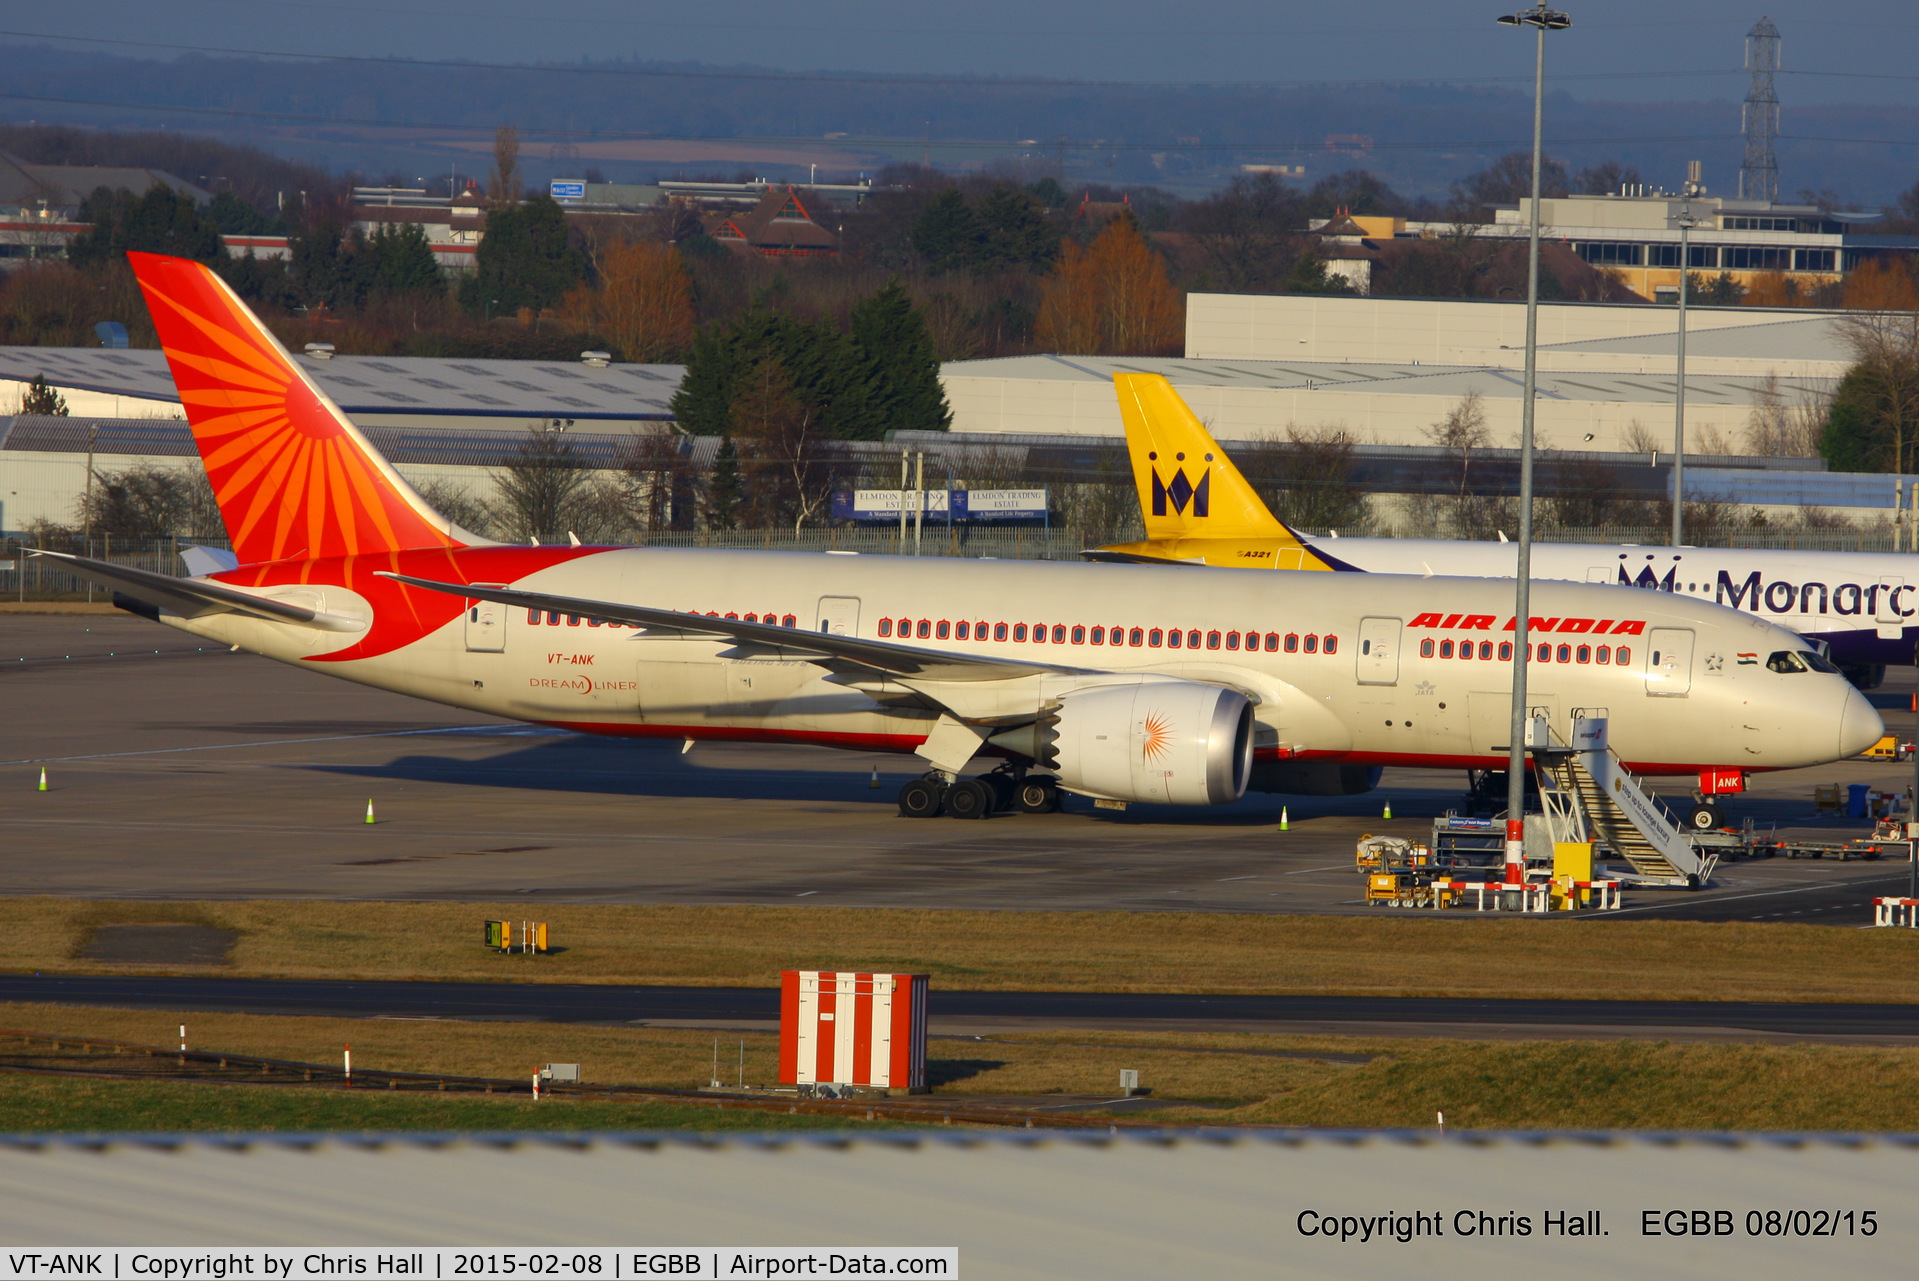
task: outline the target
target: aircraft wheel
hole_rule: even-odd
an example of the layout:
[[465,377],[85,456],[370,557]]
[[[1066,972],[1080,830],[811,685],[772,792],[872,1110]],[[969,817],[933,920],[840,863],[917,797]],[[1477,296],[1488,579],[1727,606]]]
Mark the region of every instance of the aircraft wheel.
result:
[[995,813],[1005,813],[1015,811],[1017,802],[1015,781],[1009,775],[1002,773],[994,773],[978,777],[978,781],[988,788],[993,798],[993,809]]
[[1017,788],[1016,801],[1019,812],[1029,814],[1042,814],[1054,812],[1059,808],[1060,800],[1058,790],[1054,780],[1043,776],[1030,776],[1020,782]]
[[990,816],[997,798],[993,789],[982,780],[976,778],[958,781],[947,790],[945,798],[945,812],[949,817],[961,819],[984,819]]
[[1714,831],[1722,825],[1722,818],[1718,807],[1708,802],[1699,802],[1692,807],[1687,816],[1688,827],[1696,831]]
[[945,789],[930,779],[920,778],[908,781],[900,790],[898,802],[901,816],[912,818],[930,818],[938,816],[943,810]]

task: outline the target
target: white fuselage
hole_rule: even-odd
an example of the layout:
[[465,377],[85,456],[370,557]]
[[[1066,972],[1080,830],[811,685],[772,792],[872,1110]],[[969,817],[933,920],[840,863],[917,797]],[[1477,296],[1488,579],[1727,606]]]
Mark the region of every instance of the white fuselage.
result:
[[[624,549],[592,552],[512,580],[488,575],[489,548],[456,553],[466,578],[573,598],[766,619],[961,655],[1018,658],[1073,672],[970,686],[968,708],[1008,724],[1033,717],[1060,688],[1114,673],[1149,673],[1238,689],[1256,702],[1256,750],[1261,759],[1445,766],[1498,765],[1508,741],[1510,663],[1497,658],[1511,618],[1510,586],[1483,579],[1223,570],[723,551]],[[369,685],[499,716],[611,735],[778,740],[911,753],[928,736],[941,707],[900,683],[837,676],[821,663],[787,656],[736,657],[733,643],[478,604],[377,654],[328,662],[365,638],[227,615],[167,622],[204,636]],[[1563,737],[1575,709],[1609,716],[1613,748],[1636,768],[1669,774],[1710,767],[1794,768],[1859,752],[1882,732],[1878,715],[1840,676],[1811,670],[1769,671],[1766,657],[1805,645],[1781,628],[1703,601],[1620,588],[1542,582],[1533,588],[1533,617],[1558,627],[1535,638],[1553,647],[1530,665],[1527,704],[1551,717]],[[371,621],[372,604],[313,569],[300,584],[255,590]]]
[[[1912,663],[1919,638],[1919,557],[1911,554],[1538,543],[1532,546],[1533,577],[1646,588],[1735,608],[1826,643],[1835,662],[1847,667]],[[1476,575],[1512,578],[1516,561],[1515,544],[1456,540],[1353,538],[1318,538],[1305,541],[1314,549],[1358,569],[1374,573]]]

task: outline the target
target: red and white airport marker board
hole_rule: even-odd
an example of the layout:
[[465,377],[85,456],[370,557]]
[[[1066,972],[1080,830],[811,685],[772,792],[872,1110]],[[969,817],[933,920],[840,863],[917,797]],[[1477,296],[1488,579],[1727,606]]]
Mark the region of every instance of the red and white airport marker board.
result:
[[920,1090],[925,1088],[927,975],[823,971],[782,971],[779,1079],[782,1083],[852,1085]]

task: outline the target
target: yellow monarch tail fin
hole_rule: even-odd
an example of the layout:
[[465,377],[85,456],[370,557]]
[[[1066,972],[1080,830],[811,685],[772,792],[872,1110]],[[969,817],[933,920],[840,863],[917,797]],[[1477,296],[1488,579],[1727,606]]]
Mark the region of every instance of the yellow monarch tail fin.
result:
[[1147,538],[1154,541],[1187,538],[1238,538],[1274,540],[1298,546],[1289,529],[1272,512],[1163,375],[1116,373],[1115,382]]

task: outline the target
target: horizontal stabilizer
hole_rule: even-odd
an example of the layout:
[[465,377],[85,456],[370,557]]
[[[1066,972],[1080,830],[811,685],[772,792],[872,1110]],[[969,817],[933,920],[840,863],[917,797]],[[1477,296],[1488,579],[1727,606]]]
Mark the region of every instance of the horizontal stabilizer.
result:
[[53,558],[74,575],[110,588],[159,610],[188,619],[228,613],[331,632],[358,632],[366,629],[364,620],[315,610],[295,604],[256,596],[205,580],[181,578],[50,550],[28,549],[28,555]]
[[888,642],[670,610],[502,588],[441,582],[378,570],[376,575],[416,588],[529,609],[561,613],[655,629],[727,638],[760,651],[816,661],[833,660],[893,676],[923,680],[966,682],[1007,680],[1042,674],[1080,672],[1079,668],[983,656],[943,653]]

